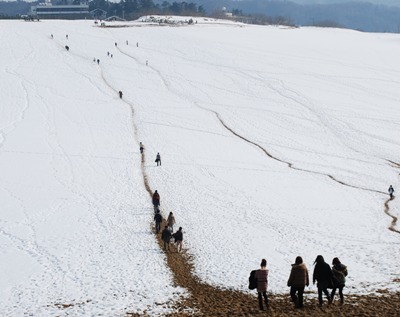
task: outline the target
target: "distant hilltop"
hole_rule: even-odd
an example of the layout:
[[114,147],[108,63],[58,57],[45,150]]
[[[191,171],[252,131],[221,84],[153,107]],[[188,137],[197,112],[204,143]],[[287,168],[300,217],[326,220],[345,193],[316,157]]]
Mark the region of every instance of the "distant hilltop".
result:
[[[38,2],[13,1],[0,1],[0,19],[11,19],[20,18],[25,15],[30,14],[39,18],[63,18],[80,19],[84,18],[105,19],[113,15],[128,21],[134,20],[145,14],[153,14],[183,15],[232,18],[242,17],[238,21],[260,24],[283,24],[295,26],[311,26],[345,28],[368,32],[381,32],[400,33],[400,0],[372,0],[363,2],[357,1],[333,0],[294,0],[290,1],[276,0],[244,0],[240,1],[228,0],[196,0],[178,3],[173,1],[169,2],[160,0],[150,0],[127,7],[126,3],[118,1],[112,2],[106,2],[90,1],[73,9],[77,12],[71,12],[72,8],[67,7],[63,8],[69,14],[62,17],[59,12],[55,15],[51,8],[45,8],[37,6]],[[54,2],[58,3],[65,3],[69,0]]]
[[240,1],[228,0],[195,0],[196,3],[203,6],[207,12],[213,12],[222,8],[245,15],[273,17],[280,17],[279,21],[283,20],[290,24],[301,26],[316,26],[339,27],[353,29],[368,32],[383,32],[400,33],[400,25],[399,21],[400,11],[400,0],[369,0],[362,1],[330,0],[294,0],[290,1],[282,0],[244,0]]
[[350,1],[348,0],[292,0],[292,2],[305,5],[316,4],[333,4],[353,2],[368,3],[377,5],[394,6],[400,7],[400,1],[396,0],[361,0],[363,1],[357,0]]

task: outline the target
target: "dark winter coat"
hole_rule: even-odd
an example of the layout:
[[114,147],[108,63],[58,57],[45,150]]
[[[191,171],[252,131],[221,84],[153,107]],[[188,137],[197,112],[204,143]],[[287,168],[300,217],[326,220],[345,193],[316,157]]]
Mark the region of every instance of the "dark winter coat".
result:
[[160,195],[156,192],[155,192],[152,197],[153,205],[158,205],[156,206],[160,205]]
[[156,213],[154,217],[155,222],[157,223],[161,223],[162,221],[162,215],[160,213]]
[[301,263],[302,264],[293,264],[292,267],[291,271],[287,284],[290,287],[294,287],[299,288],[304,287],[309,285],[309,276],[307,268],[305,264]]
[[256,271],[255,277],[257,280],[257,292],[266,292],[268,285],[268,270],[264,269],[261,269]]
[[332,282],[332,278],[333,276],[332,271],[329,265],[325,262],[321,263],[317,263],[315,266],[313,274],[313,282],[317,281],[318,282],[317,286],[319,287],[326,288],[331,288],[333,287]]
[[340,287],[345,286],[346,279],[345,278],[347,275],[348,274],[346,266],[340,263],[341,264],[337,264],[332,267],[333,281],[334,287]]
[[172,236],[174,236],[175,242],[180,241],[184,240],[183,239],[183,233],[182,231],[178,231]]
[[162,231],[162,235],[161,237],[163,241],[168,242],[170,241],[172,235],[170,231],[169,232],[168,228],[166,228]]

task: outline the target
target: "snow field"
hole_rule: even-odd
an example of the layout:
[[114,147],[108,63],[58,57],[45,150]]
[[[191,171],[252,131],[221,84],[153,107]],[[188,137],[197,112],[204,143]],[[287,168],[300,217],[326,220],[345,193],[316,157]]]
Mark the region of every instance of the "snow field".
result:
[[[39,23],[4,21],[0,39],[6,49],[0,51],[0,81],[2,105],[0,109],[0,198],[2,205],[0,221],[0,247],[3,259],[0,272],[0,313],[5,316],[34,315],[122,316],[127,311],[164,315],[186,290],[172,286],[172,277],[151,231],[153,211],[143,183],[138,146],[139,140],[145,144],[145,169],[151,188],[159,190],[164,216],[172,210],[184,233],[184,247],[193,258],[196,276],[211,284],[246,291],[248,274],[265,256],[270,270],[269,289],[277,294],[287,292],[286,281],[296,256],[301,254],[312,274],[312,261],[321,253],[329,263],[336,255],[350,268],[346,292],[363,293],[384,289],[397,290],[394,279],[398,278],[398,234],[387,229],[392,219],[383,212],[389,183],[398,188],[398,164],[399,102],[397,52],[400,38],[393,34],[366,34],[345,30],[308,28],[290,29],[211,23],[201,20],[198,25],[187,27],[157,27],[97,28],[89,21],[43,21]],[[400,215],[396,198],[389,203],[391,215]],[[156,167],[154,162],[157,151],[162,155],[162,167]],[[123,101],[118,98],[118,90],[123,91]]]

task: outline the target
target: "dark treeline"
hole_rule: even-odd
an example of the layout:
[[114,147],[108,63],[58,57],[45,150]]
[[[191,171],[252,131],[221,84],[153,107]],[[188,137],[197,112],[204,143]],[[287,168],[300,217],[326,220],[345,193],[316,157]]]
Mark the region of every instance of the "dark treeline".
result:
[[0,19],[11,19],[23,14],[27,14],[30,10],[30,7],[38,2],[11,1],[10,2],[6,1],[0,1]]
[[106,11],[108,16],[115,15],[130,20],[136,19],[144,15],[158,14],[167,15],[185,15],[196,16],[205,15],[205,11],[203,7],[194,3],[182,2],[172,2],[172,3],[165,1],[159,5],[150,0],[122,0],[119,2],[111,2],[104,0],[93,0],[89,2],[89,10],[100,9]]

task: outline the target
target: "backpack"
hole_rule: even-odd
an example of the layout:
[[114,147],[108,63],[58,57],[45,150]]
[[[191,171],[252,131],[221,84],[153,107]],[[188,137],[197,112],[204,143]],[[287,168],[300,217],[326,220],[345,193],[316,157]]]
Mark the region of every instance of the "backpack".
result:
[[258,270],[252,270],[249,277],[249,289],[252,290],[256,289],[257,287],[257,279],[255,275]]

